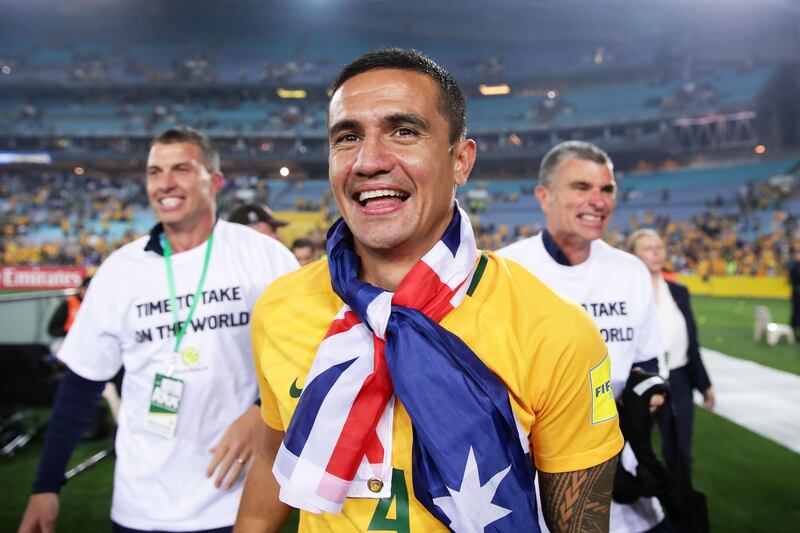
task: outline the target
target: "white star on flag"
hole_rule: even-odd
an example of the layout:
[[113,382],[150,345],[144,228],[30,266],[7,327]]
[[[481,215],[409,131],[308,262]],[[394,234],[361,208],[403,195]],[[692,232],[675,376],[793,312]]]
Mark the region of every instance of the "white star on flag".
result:
[[508,515],[512,511],[491,503],[498,486],[511,469],[510,465],[505,469],[493,476],[485,485],[481,486],[476,459],[472,448],[470,448],[460,490],[454,490],[447,486],[450,496],[444,496],[433,499],[433,503],[441,509],[451,521],[449,527],[457,533],[483,533],[486,526]]

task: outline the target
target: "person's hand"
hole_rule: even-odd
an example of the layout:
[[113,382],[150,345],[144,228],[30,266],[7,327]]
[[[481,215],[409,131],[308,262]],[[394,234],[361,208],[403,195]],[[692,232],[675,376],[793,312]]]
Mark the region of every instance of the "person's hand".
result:
[[649,410],[652,415],[656,410],[665,404],[666,401],[665,394],[661,393],[653,394],[650,399]]
[[28,504],[18,530],[19,533],[54,533],[59,512],[59,503],[58,494],[50,492],[34,494],[28,499]]
[[245,470],[245,466],[256,451],[263,431],[266,426],[261,418],[259,408],[254,405],[230,425],[221,439],[209,450],[212,454],[212,458],[207,470],[207,477],[212,477],[216,471],[215,486],[218,488],[222,487],[226,490],[230,489]]
[[713,410],[715,406],[716,400],[714,392],[712,387],[709,387],[702,392],[703,400],[704,407],[709,410]]

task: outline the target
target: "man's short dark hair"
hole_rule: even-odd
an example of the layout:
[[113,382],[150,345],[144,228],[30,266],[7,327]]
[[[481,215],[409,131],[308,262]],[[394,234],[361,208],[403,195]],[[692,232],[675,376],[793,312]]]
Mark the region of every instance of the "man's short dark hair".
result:
[[335,92],[348,80],[360,74],[377,69],[398,69],[415,71],[429,76],[437,85],[439,89],[439,110],[449,123],[450,130],[449,143],[454,143],[466,137],[466,105],[464,95],[454,77],[442,66],[420,52],[412,49],[392,48],[384,48],[364,54],[346,66],[338,75],[332,87],[331,94]]
[[291,246],[291,250],[293,251],[298,248],[310,248],[315,251],[316,247],[314,242],[309,239],[305,238],[298,238],[293,241]]
[[205,167],[210,173],[220,172],[220,161],[219,152],[209,137],[203,133],[193,128],[186,126],[182,126],[169,129],[158,135],[151,143],[150,147],[156,144],[163,144],[186,143],[193,144],[199,147],[203,153]]
[[557,167],[566,159],[575,159],[584,160],[606,165],[613,170],[613,164],[607,153],[592,143],[581,141],[567,141],[559,144],[552,148],[544,157],[540,165],[539,176],[539,185],[549,188],[552,181],[552,176]]

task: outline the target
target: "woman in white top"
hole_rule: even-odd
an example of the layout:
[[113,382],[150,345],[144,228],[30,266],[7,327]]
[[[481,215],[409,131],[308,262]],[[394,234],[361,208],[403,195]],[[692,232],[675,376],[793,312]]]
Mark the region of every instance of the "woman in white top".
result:
[[[663,269],[666,255],[663,242],[655,231],[648,229],[636,230],[629,238],[628,243],[631,252],[644,262],[651,273],[659,322],[666,351],[661,369],[668,369],[672,403],[675,409],[678,446],[689,464],[691,460],[691,440],[693,417],[693,390],[697,389],[703,394],[705,408],[713,409],[715,401],[714,392],[700,355],[695,323],[691,309],[689,293],[686,287],[664,278]],[[671,465],[675,455],[667,416],[659,416],[663,438],[665,460]]]

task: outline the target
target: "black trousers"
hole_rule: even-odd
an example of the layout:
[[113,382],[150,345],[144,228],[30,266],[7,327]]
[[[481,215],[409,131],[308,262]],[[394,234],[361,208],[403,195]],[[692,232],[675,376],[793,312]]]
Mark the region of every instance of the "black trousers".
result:
[[[671,401],[675,411],[678,447],[683,453],[689,467],[691,467],[691,446],[694,406],[693,401],[693,388],[688,365],[670,371],[669,377]],[[671,464],[676,456],[668,416],[662,407],[657,414],[662,437],[662,449],[666,463]]]

